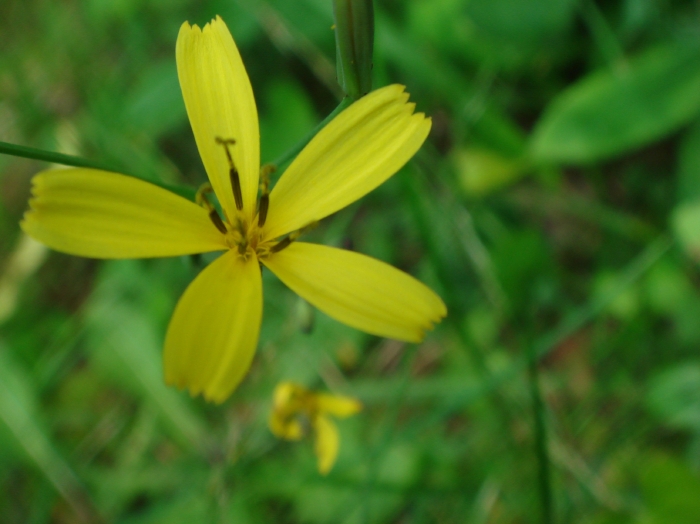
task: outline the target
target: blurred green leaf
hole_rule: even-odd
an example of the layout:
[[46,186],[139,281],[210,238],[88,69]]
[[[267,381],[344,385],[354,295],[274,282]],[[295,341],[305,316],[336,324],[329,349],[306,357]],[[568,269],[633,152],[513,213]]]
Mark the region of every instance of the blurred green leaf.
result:
[[672,457],[658,454],[643,461],[640,468],[642,490],[648,514],[639,522],[653,524],[697,524],[700,513],[700,479],[685,465]]
[[541,44],[542,40],[562,32],[568,27],[572,20],[576,3],[571,0],[471,0],[465,3],[464,8],[475,24],[495,37],[519,43]]
[[650,382],[647,402],[651,411],[668,425],[676,429],[691,430],[700,433],[700,362],[687,362],[657,374]]
[[689,299],[693,293],[692,285],[684,271],[679,265],[666,261],[662,261],[650,270],[644,282],[647,300],[649,305],[653,310],[662,314],[673,314],[686,307]]
[[158,335],[144,308],[124,297],[122,279],[139,279],[144,277],[139,272],[137,262],[118,263],[112,265],[122,270],[104,271],[105,277],[85,308],[85,318],[87,334],[93,357],[104,374],[116,382],[153,405],[175,437],[184,445],[196,449],[205,441],[205,427],[203,422],[185,402],[179,392],[165,385],[163,376],[161,352],[162,336]]
[[39,469],[54,488],[72,507],[81,521],[86,518],[90,509],[86,506],[82,486],[70,467],[58,453],[52,437],[42,422],[38,406],[38,401],[32,382],[14,360],[6,347],[0,342],[0,422],[0,428],[6,429],[13,437],[18,448],[22,450],[27,458]]
[[144,71],[142,76],[123,104],[123,120],[125,125],[142,133],[152,139],[156,139],[179,124],[186,120],[186,112],[178,81],[174,55],[173,57],[152,65]]
[[119,524],[159,524],[163,523],[174,524],[187,524],[216,522],[212,506],[207,499],[206,493],[202,493],[198,487],[194,486],[190,492],[180,494],[171,500],[164,500],[141,512],[138,516],[128,517],[119,521]]
[[264,92],[260,121],[261,147],[261,156],[263,163],[272,161],[280,156],[302,139],[317,124],[317,117],[310,99],[304,90],[292,82],[278,82],[269,85]]
[[681,142],[678,157],[677,177],[678,177],[676,193],[678,202],[700,200],[700,121],[696,121],[690,128],[684,136]]
[[460,185],[467,196],[476,197],[481,197],[510,184],[522,176],[526,168],[525,164],[521,161],[504,157],[493,151],[474,147],[456,151],[453,155],[453,160],[459,179]]
[[700,262],[700,199],[678,205],[673,211],[671,218],[672,227],[676,238],[680,244],[691,257]]
[[[610,302],[606,308],[606,312],[621,320],[631,320],[636,315],[640,308],[641,302],[638,284],[634,283],[623,290]],[[611,271],[600,271],[595,278],[593,296],[600,300],[608,294],[615,286],[619,280],[619,276]]]
[[535,159],[543,162],[584,163],[600,160],[626,152],[663,137],[695,117],[700,109],[700,51],[696,45],[674,45],[653,48],[613,71],[599,71],[588,75],[561,93],[545,110],[533,133],[531,147]]
[[407,3],[408,21],[412,32],[438,49],[464,59],[490,66],[495,66],[511,70],[525,67],[535,59],[558,51],[560,47],[546,45],[557,40],[571,25],[574,3],[570,0],[473,0],[466,2],[459,0],[420,0]]

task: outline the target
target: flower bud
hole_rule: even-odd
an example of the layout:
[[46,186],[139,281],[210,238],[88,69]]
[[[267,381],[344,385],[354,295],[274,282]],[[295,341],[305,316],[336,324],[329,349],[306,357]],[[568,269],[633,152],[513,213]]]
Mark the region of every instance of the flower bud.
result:
[[338,81],[344,92],[352,99],[357,99],[369,92],[372,86],[372,63],[374,36],[374,16],[372,0],[333,0],[335,24],[337,67]]

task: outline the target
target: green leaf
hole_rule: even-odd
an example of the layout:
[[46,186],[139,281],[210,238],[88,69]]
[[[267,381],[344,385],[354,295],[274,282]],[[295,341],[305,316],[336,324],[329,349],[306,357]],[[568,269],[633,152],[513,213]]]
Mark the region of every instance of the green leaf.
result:
[[70,467],[58,453],[55,447],[51,436],[42,423],[39,413],[36,392],[30,379],[24,372],[6,348],[0,343],[0,429],[6,429],[27,458],[39,469],[54,488],[71,506],[76,513],[86,515],[90,510],[84,501],[85,495],[79,481]]
[[697,524],[700,513],[700,480],[686,465],[671,457],[663,455],[657,455],[643,462],[640,467],[642,491],[649,515],[643,522],[651,524]]
[[680,145],[680,149],[678,154],[677,191],[677,198],[678,202],[700,199],[700,121],[696,121],[684,136]]
[[477,147],[473,147],[456,151],[453,156],[453,160],[459,179],[460,185],[467,196],[478,197],[484,196],[512,183],[518,179],[524,174],[527,167],[524,162],[517,159],[506,158],[494,151]]
[[186,112],[178,80],[175,61],[169,58],[161,62],[153,64],[144,73],[137,84],[124,103],[124,123],[153,139],[156,139],[186,120]]
[[104,276],[85,309],[85,317],[88,340],[95,362],[107,377],[152,405],[174,437],[185,446],[196,449],[205,439],[204,423],[176,389],[166,387],[163,377],[161,353],[162,334],[158,333],[152,321],[153,314],[137,300],[125,300],[124,292],[129,280],[139,283],[139,287],[150,291],[150,295],[158,294],[157,286],[149,286],[137,262],[113,262],[105,268]]
[[667,370],[655,376],[650,383],[647,402],[651,411],[655,413],[657,417],[673,428],[700,432],[700,362],[688,362]]
[[681,246],[687,251],[689,255],[697,261],[700,261],[700,199],[678,205],[672,213],[671,220],[674,233]]
[[601,71],[590,74],[560,94],[545,110],[534,131],[531,146],[535,159],[545,162],[582,163],[597,161],[627,152],[665,136],[695,117],[700,110],[700,51],[697,46],[668,45],[650,50],[613,71]]

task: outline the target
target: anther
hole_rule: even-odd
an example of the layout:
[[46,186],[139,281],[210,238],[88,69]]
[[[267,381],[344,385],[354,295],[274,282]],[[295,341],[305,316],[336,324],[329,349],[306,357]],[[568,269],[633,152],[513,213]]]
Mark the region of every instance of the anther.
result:
[[229,165],[229,173],[236,206],[239,211],[243,209],[243,200],[239,174],[232,158],[229,148],[230,145],[235,145],[236,143],[235,139],[229,138],[228,140],[221,137],[215,137],[216,143],[224,147]]
[[270,248],[270,253],[276,253],[288,247],[291,243],[295,241],[303,234],[313,229],[318,226],[319,221],[314,221],[300,229],[291,233],[275,245]]
[[212,209],[209,213],[209,218],[221,233],[225,234],[227,233],[227,229],[216,209]]
[[260,175],[261,182],[260,187],[261,194],[259,203],[258,216],[258,226],[261,227],[265,224],[269,206],[269,181],[270,175],[276,171],[276,166],[270,164],[266,164],[261,168]]
[[209,201],[206,195],[214,191],[208,181],[199,188],[196,194],[195,200],[197,204],[207,209],[210,220],[221,233],[225,234],[227,233],[227,229],[216,209]]
[[289,235],[269,249],[271,253],[275,253],[279,252],[287,247],[291,244],[293,240],[292,240]]

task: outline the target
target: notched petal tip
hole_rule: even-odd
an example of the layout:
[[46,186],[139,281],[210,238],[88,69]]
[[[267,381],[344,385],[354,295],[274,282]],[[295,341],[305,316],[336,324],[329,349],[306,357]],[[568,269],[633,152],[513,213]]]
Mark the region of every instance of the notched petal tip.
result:
[[357,200],[375,188],[401,169],[420,148],[429,134],[431,123],[423,113],[415,113],[415,103],[409,101],[409,95],[402,84],[394,84],[372,92],[356,101],[332,120],[301,152],[281,177],[270,194],[270,209],[268,213],[265,232],[268,238],[276,238],[314,221],[318,221]]
[[262,262],[289,287],[313,305],[337,320],[373,335],[416,343],[421,341],[425,333],[447,313],[444,303],[432,290],[411,276],[385,263],[358,253],[304,242],[296,242]]

